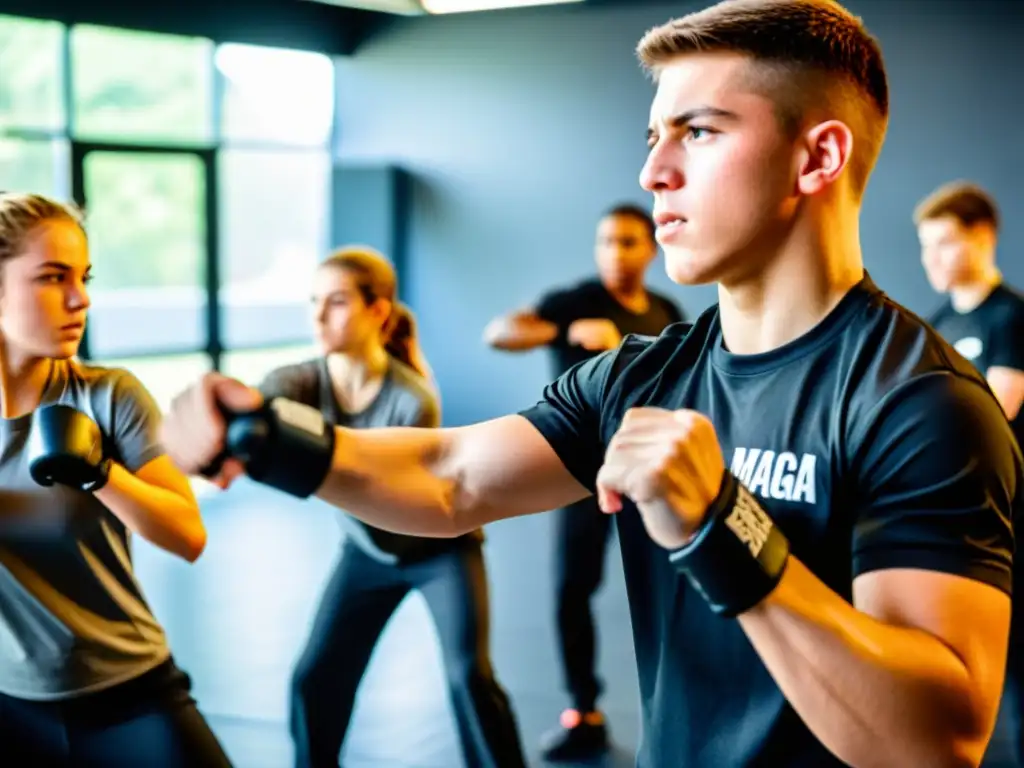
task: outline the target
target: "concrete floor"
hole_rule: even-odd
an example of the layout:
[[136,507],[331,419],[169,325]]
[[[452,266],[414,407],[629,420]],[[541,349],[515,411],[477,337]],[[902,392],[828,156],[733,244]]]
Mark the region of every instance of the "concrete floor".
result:
[[[327,574],[336,560],[341,535],[336,512],[318,501],[300,502],[244,481],[226,493],[202,494],[202,504],[209,532],[208,550],[195,565],[187,565],[137,540],[135,553],[138,575],[156,613],[166,627],[176,659],[194,678],[194,695],[238,768],[289,768],[293,754],[286,727],[288,682],[291,668],[301,648]],[[421,597],[413,593],[396,613],[381,640],[366,675],[340,763],[345,768],[455,768],[462,765],[444,685],[435,630]],[[542,733],[554,725],[566,704],[556,652],[553,616],[550,516],[541,515],[489,527],[487,548],[492,604],[492,652],[499,679],[510,695],[532,765],[543,765],[536,746]],[[600,671],[607,689],[603,703],[617,748],[600,766],[631,767],[639,735],[637,683],[629,618],[617,544],[609,547],[605,584],[596,602],[599,627]]]

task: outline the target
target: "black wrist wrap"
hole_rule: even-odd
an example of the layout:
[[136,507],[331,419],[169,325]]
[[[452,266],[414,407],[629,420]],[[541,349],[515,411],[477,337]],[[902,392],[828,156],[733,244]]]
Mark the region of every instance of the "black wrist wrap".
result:
[[733,618],[759,603],[772,592],[782,577],[789,554],[789,542],[753,496],[730,472],[726,470],[719,494],[708,510],[705,522],[686,545],[670,554],[670,560],[704,598],[716,614]]
[[320,487],[330,469],[335,445],[335,430],[316,409],[284,398],[273,398],[256,411],[232,416],[228,427],[226,441],[228,454],[242,462],[249,477],[256,481],[300,498],[308,498]]

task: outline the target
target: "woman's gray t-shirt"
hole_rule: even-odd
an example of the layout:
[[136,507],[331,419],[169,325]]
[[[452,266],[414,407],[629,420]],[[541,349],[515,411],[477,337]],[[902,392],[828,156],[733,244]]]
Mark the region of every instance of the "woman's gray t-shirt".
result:
[[[33,414],[0,421],[0,692],[20,699],[55,700],[97,691],[137,677],[165,661],[170,656],[164,633],[148,606],[132,569],[130,530],[92,494],[59,485],[42,488],[30,478],[25,448]],[[96,421],[103,434],[107,454],[133,473],[163,452],[157,437],[162,414],[150,394],[130,372],[56,360],[41,404],[62,403],[75,407]]]

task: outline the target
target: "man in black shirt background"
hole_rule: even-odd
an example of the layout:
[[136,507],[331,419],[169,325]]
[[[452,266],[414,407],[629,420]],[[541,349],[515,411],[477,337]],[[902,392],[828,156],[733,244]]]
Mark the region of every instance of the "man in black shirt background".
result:
[[931,325],[984,375],[1010,421],[1019,440],[1024,434],[1024,421],[1020,414],[1024,396],[1024,296],[1005,284],[995,261],[1000,217],[995,202],[984,190],[974,184],[955,182],[939,188],[919,204],[914,215],[922,248],[922,259],[929,281],[934,289],[946,297],[942,304],[928,319]]
[[[491,320],[484,332],[484,340],[493,348],[514,352],[546,347],[550,350],[555,379],[580,363],[618,346],[627,334],[658,336],[668,325],[685,320],[681,310],[672,300],[645,286],[646,272],[658,253],[654,223],[648,212],[632,204],[616,204],[599,219],[595,240],[596,277],[544,295],[534,307]],[[608,749],[607,725],[597,705],[602,686],[596,671],[596,631],[590,602],[601,583],[611,518],[600,513],[593,495],[557,511],[555,530],[556,592],[556,621],[565,681],[573,706],[562,713],[560,725],[543,739],[543,757],[549,761],[572,761],[589,758]]]
[[[859,21],[831,0],[728,0],[647,32],[638,55],[657,80],[641,184],[654,195],[655,218],[669,276],[679,284],[717,283],[719,301],[691,325],[675,324],[658,337],[628,337],[618,348],[581,363],[546,388],[540,402],[521,413],[453,429],[331,429],[290,402],[270,401],[240,382],[210,373],[176,398],[164,422],[163,443],[178,465],[225,487],[242,473],[297,496],[315,495],[378,527],[417,535],[454,536],[497,520],[559,508],[596,493],[602,511],[616,516],[630,606],[641,698],[640,767],[977,766],[990,739],[1003,683],[1009,629],[1014,513],[1021,505],[1024,469],[1010,426],[982,376],[925,323],[887,297],[864,272],[859,235],[861,202],[886,131],[890,100],[881,50]],[[232,431],[228,461],[210,467],[225,445],[228,424],[221,412],[254,411]]]
[[[934,191],[916,207],[914,218],[922,248],[922,261],[931,286],[945,297],[941,305],[929,318],[930,324],[984,375],[1011,423],[1019,445],[1024,437],[1024,415],[1020,414],[1024,395],[1024,296],[1005,284],[995,261],[1000,220],[997,204],[983,188],[967,182],[951,182]],[[985,768],[1021,768],[1024,764],[1024,629],[1019,601],[1015,605],[1004,694],[993,739],[985,760]],[[1024,586],[1024,569],[1015,572],[1018,596]]]

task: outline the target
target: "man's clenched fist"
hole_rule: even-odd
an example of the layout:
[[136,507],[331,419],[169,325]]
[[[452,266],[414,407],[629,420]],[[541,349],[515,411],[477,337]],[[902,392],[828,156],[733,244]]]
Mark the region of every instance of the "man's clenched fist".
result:
[[607,449],[604,463],[597,476],[598,499],[603,512],[614,513],[621,509],[623,496],[635,502],[650,537],[663,548],[676,549],[682,546],[703,522],[706,512],[719,493],[726,467],[713,425],[707,417],[695,411],[640,407],[628,410]]

